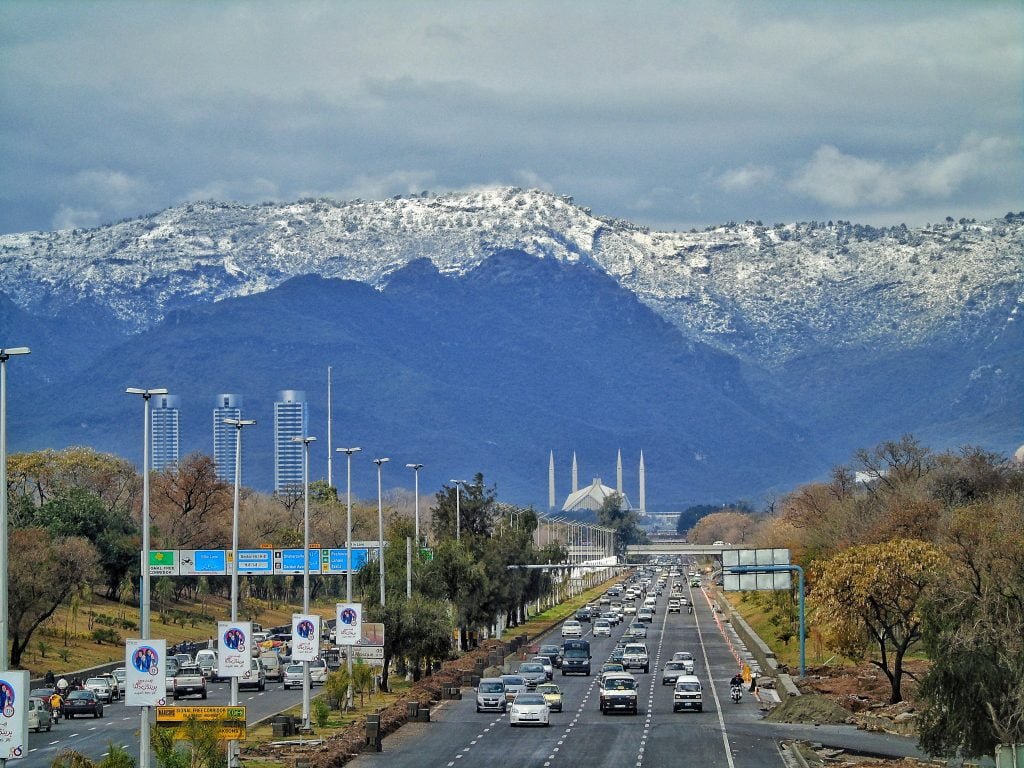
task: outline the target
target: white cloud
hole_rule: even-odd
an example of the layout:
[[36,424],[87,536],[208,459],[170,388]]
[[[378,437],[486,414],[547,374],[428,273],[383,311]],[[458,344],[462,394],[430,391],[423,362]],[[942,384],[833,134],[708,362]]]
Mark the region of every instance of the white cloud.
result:
[[992,137],[983,138],[972,135],[965,138],[957,150],[907,164],[900,164],[846,154],[831,144],[818,147],[811,159],[794,175],[789,184],[791,190],[822,203],[847,208],[900,203],[914,199],[947,199],[968,182],[1004,172],[1004,167],[1017,161],[1021,146],[1020,140]]
[[716,180],[717,186],[726,191],[746,191],[764,185],[774,177],[774,169],[768,166],[747,165],[741,168],[732,169],[720,175]]
[[263,178],[253,178],[249,179],[212,180],[203,186],[188,191],[184,198],[191,201],[208,200],[228,200],[242,202],[257,202],[279,200],[281,196],[278,187],[273,181]]
[[61,205],[52,220],[52,225],[55,230],[83,228],[91,228],[103,224],[103,218],[100,212],[94,209],[83,209],[75,208],[65,205]]

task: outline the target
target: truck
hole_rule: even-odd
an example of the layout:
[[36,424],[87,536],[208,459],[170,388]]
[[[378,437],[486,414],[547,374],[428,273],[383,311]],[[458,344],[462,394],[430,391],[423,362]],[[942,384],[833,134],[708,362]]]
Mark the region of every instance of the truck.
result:
[[563,676],[570,673],[582,673],[588,677],[591,673],[591,654],[589,641],[583,640],[570,639],[563,642],[561,671]]
[[649,672],[649,653],[646,644],[640,643],[627,643],[624,649],[621,663],[626,671],[632,668],[641,668],[645,674]]
[[201,669],[197,664],[179,666],[172,679],[172,698],[177,701],[181,696],[198,695],[205,700],[207,696],[207,686],[206,679]]

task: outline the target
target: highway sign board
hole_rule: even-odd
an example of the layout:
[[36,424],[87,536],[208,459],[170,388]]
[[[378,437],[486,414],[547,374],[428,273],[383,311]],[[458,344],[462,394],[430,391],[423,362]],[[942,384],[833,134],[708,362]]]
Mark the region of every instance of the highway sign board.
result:
[[149,572],[151,576],[157,576],[178,575],[177,554],[177,550],[151,551],[149,553]]
[[[275,574],[304,574],[305,567],[303,554],[305,550],[301,549],[285,549],[283,550],[274,550],[274,559],[273,568]],[[309,549],[309,570],[311,574],[319,574],[321,570],[321,549]]]
[[378,661],[382,662],[384,657],[384,650],[383,646],[349,646],[346,648],[351,649],[352,653],[353,659],[361,659],[365,661]]
[[[238,573],[247,575],[258,574],[268,575],[273,573],[273,560],[274,550],[262,548],[258,549],[238,549]],[[227,564],[229,573],[232,567],[231,560],[232,552],[227,551]]]
[[225,550],[179,550],[179,575],[227,575],[227,559]]
[[[788,549],[782,548],[774,549],[735,549],[722,551],[723,579],[723,587],[725,591],[790,590],[792,586],[791,572],[783,567],[790,565],[790,554]],[[733,568],[743,572],[732,572]]]
[[246,736],[246,706],[182,706],[165,706],[156,708],[156,726],[163,728],[170,728],[174,730],[174,738],[178,740],[189,739],[186,724],[190,718],[205,722],[217,723],[217,734],[220,739],[231,740],[244,740]]

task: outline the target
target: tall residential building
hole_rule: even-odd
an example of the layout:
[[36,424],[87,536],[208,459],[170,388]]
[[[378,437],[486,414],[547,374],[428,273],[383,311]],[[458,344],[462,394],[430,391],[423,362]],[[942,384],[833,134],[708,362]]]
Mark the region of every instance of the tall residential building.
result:
[[278,399],[274,405],[274,438],[275,494],[302,486],[303,482],[303,443],[293,442],[291,438],[306,436],[308,431],[308,413],[304,391],[288,390],[279,392]]
[[158,395],[153,397],[151,413],[152,465],[153,469],[160,471],[168,467],[177,466],[179,460],[180,430],[179,416],[180,412],[180,397],[172,395]]
[[242,396],[235,394],[219,394],[216,400],[216,404],[213,410],[213,456],[216,467],[216,474],[219,479],[226,482],[234,482],[235,476],[236,442],[236,428],[223,423],[225,418],[236,419],[241,419]]

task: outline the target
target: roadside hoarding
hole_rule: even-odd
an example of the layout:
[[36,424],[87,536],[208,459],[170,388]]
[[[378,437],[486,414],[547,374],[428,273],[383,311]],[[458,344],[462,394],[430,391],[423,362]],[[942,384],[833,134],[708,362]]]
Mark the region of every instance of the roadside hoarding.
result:
[[218,621],[217,673],[219,677],[241,677],[250,671],[251,663],[252,633],[251,622]]
[[166,699],[166,639],[127,639],[125,650],[125,706],[162,706]]
[[336,623],[335,628],[337,645],[352,645],[358,642],[361,636],[362,626],[362,603],[336,603]]
[[156,727],[173,729],[175,740],[187,740],[189,737],[186,725],[189,718],[204,722],[216,722],[218,727],[217,734],[219,739],[228,740],[244,740],[246,736],[246,706],[225,706],[191,706],[185,707],[161,706],[156,709]]
[[312,661],[316,659],[320,651],[321,619],[319,615],[293,614],[292,621],[292,661]]
[[27,757],[28,749],[28,714],[29,672],[22,670],[8,670],[0,673],[0,758],[15,759]]

